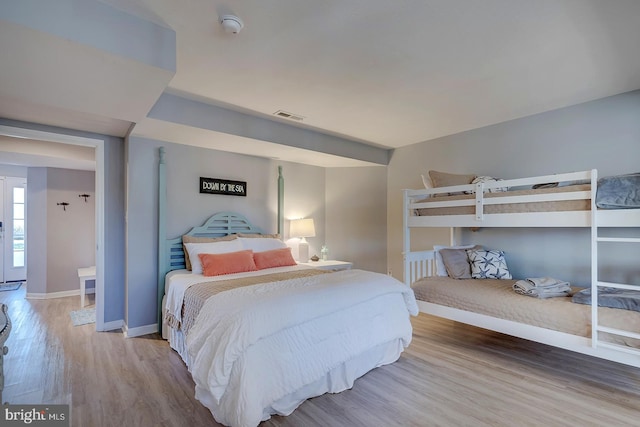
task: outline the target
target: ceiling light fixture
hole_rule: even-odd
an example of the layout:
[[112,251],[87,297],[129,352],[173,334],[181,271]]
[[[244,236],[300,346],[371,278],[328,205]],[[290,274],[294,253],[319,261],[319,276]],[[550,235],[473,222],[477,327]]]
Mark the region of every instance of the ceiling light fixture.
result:
[[240,32],[244,25],[240,18],[234,15],[223,15],[220,19],[220,23],[226,33],[236,34]]

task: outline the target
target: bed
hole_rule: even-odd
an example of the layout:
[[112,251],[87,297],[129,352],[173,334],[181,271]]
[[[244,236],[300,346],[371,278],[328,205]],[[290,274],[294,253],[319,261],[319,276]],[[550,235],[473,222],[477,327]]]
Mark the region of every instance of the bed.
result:
[[[434,188],[404,191],[405,228],[410,227],[589,227],[593,226],[610,227],[638,227],[640,216],[640,193],[636,188],[640,183],[640,174],[602,178],[598,183],[597,170],[584,171],[508,180],[497,180]],[[628,198],[611,196],[620,190],[634,196]],[[598,187],[608,189],[598,194]],[[610,208],[599,210],[597,204]],[[625,179],[626,185],[615,183]]]
[[163,335],[184,361],[195,382],[195,397],[209,409],[217,422],[231,426],[255,426],[273,414],[288,415],[306,399],[329,392],[336,393],[352,387],[355,380],[375,368],[396,361],[411,341],[412,331],[410,316],[419,314],[412,290],[401,282],[386,275],[360,270],[328,271],[297,265],[291,257],[290,251],[276,235],[266,235],[239,213],[221,212],[210,217],[205,223],[176,238],[164,239],[164,228],[160,229],[159,275],[160,319]]
[[[516,280],[491,279],[454,279],[450,277],[435,276],[421,279],[411,285],[420,304],[427,303],[532,326],[586,339],[591,335],[591,314],[589,305],[574,303],[571,296],[542,299],[527,297],[515,293],[512,287]],[[626,329],[640,334],[640,311],[624,310],[605,307],[599,307],[599,317],[601,324],[611,328]],[[614,344],[640,348],[640,342],[630,337],[620,336],[600,332],[599,340]],[[573,288],[572,293],[578,293],[581,288]]]
[[[633,237],[605,237],[602,231],[609,227],[640,227],[640,173],[598,179],[596,170],[585,171],[509,180],[491,179],[430,188],[404,191],[404,281],[415,289],[420,311],[547,344],[640,367],[640,333],[639,312],[601,307],[600,294],[606,288],[637,292],[640,287],[632,284],[604,282],[598,278],[598,243],[603,242],[631,245],[640,243],[640,239]],[[453,247],[453,227],[583,227],[591,230],[591,290],[594,304],[584,305],[572,303],[570,298],[537,299],[515,294],[511,288],[513,281],[500,280],[495,283],[481,279],[444,280],[436,274],[436,250],[411,250],[411,231],[423,227],[450,227]]]

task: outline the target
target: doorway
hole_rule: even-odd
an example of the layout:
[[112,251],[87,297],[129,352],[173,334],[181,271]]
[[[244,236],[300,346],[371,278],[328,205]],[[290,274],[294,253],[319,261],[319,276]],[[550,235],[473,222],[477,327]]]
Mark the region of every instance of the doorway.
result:
[[59,133],[41,131],[11,126],[0,125],[0,135],[48,142],[87,146],[95,148],[96,174],[95,190],[96,200],[96,269],[95,292],[96,320],[96,331],[105,331],[104,312],[104,275],[105,253],[104,248],[105,234],[104,215],[105,205],[104,201],[105,193],[105,141],[101,139],[83,137]]
[[17,177],[1,177],[0,182],[0,282],[14,282],[26,280],[26,179]]

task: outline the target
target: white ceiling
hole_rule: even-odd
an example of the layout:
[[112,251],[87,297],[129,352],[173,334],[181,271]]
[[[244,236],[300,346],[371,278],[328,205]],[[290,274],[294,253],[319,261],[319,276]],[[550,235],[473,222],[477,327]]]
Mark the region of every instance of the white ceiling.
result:
[[95,170],[95,148],[77,145],[50,143],[27,139],[3,136],[0,136],[0,153],[1,163],[5,165],[37,167],[47,167],[62,168],[82,170]]
[[[138,0],[136,12],[121,0],[102,1],[136,14],[146,7],[145,15],[174,29],[177,38],[176,73],[166,86],[164,73],[156,78],[144,66],[132,67],[109,58],[117,69],[150,77],[133,79],[125,88],[128,102],[114,110],[114,95],[122,96],[109,85],[96,86],[102,92],[91,96],[108,100],[105,107],[86,105],[83,90],[67,90],[75,78],[63,77],[64,67],[50,67],[48,77],[55,76],[60,91],[47,90],[47,100],[29,95],[33,81],[43,80],[24,60],[0,67],[0,116],[122,136],[132,122],[134,135],[231,151],[240,146],[251,154],[326,166],[363,164],[335,156],[325,156],[255,139],[250,145],[234,144],[235,136],[226,137],[213,131],[165,122],[139,116],[161,83],[169,93],[239,111],[381,147],[395,148],[640,88],[640,0],[419,0],[396,2],[381,0],[318,1],[262,0]],[[20,55],[40,53],[35,43],[44,43],[62,64],[85,57],[97,61],[92,69],[104,70],[91,48],[69,48],[63,40],[2,23],[0,51]],[[234,13],[244,21],[245,27],[238,35],[225,34],[217,21],[222,13]],[[280,109],[306,117],[301,124],[272,117]]]

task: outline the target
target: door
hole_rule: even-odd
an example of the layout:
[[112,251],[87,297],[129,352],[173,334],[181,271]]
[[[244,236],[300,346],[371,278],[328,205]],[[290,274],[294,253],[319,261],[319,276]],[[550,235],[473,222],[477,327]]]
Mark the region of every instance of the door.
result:
[[3,273],[5,282],[26,280],[26,178],[5,177],[4,188],[4,210],[3,233]]

